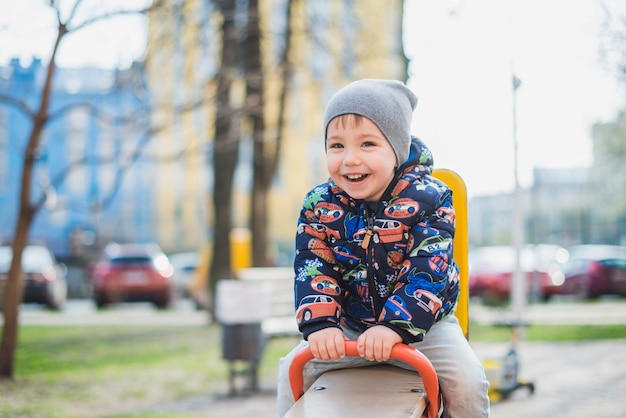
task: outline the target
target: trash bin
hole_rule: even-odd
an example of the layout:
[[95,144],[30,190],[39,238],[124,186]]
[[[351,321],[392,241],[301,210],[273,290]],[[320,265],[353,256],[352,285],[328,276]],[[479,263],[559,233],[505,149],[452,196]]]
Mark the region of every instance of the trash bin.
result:
[[269,316],[269,288],[263,283],[253,281],[231,280],[222,280],[217,284],[216,305],[216,316],[222,328],[222,358],[229,362],[229,391],[231,395],[235,395],[239,392],[237,388],[237,377],[241,376],[245,377],[244,391],[254,392],[258,391],[258,366],[261,360],[265,342],[265,337],[262,331],[262,321]]

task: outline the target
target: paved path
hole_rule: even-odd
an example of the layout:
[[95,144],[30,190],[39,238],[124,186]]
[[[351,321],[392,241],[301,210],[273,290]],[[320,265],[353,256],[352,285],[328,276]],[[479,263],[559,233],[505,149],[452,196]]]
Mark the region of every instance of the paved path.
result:
[[[90,300],[70,300],[61,312],[51,312],[37,305],[24,305],[20,312],[20,323],[24,325],[138,325],[142,326],[156,323],[176,325],[199,325],[206,324],[208,320],[206,313],[195,309],[189,301],[177,301],[171,309],[159,311],[149,304],[122,304],[114,308],[98,311]],[[608,299],[593,303],[582,303],[564,299],[560,299],[546,303],[529,305],[524,310],[523,319],[529,323],[550,324],[626,324],[626,299]],[[486,324],[505,321],[511,318],[510,311],[502,308],[491,308],[472,302],[470,306],[470,319]],[[0,324],[3,319],[0,314]]]
[[[609,341],[577,343],[522,343],[519,348],[521,367],[520,378],[534,383],[537,391],[532,395],[521,389],[505,401],[492,405],[491,418],[626,418],[626,360],[626,340]],[[201,395],[184,400],[156,405],[141,412],[168,412],[183,416],[199,416],[215,418],[276,418],[274,381],[270,380],[261,383],[262,392],[252,396],[230,398],[220,394]],[[507,344],[477,343],[474,348],[481,359],[499,358],[507,351]]]

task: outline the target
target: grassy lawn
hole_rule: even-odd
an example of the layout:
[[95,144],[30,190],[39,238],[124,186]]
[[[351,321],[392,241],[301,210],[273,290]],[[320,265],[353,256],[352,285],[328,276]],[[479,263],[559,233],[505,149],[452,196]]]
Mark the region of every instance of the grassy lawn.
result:
[[[152,326],[148,327],[49,327],[23,326],[20,331],[20,342],[16,359],[15,380],[11,382],[0,382],[0,417],[64,417],[135,417],[146,416],[166,418],[167,415],[131,414],[156,403],[207,393],[228,393],[228,366],[221,356],[221,330],[218,325],[197,327]],[[626,338],[626,325],[580,326],[547,326],[533,325],[525,330],[524,339],[528,341],[565,341],[616,338]],[[275,376],[278,359],[292,348],[297,341],[296,337],[272,339],[266,346],[260,368],[261,380]],[[510,332],[509,328],[471,324],[471,341],[507,342]]]
[[[45,327],[25,326],[21,328],[15,367],[15,380],[11,382],[0,382],[0,417],[64,417],[117,417],[130,411],[139,410],[156,403],[204,393],[228,393],[228,363],[222,359],[220,326],[191,327],[155,326],[145,327]],[[289,351],[297,342],[296,338],[272,339],[265,348],[259,372],[261,376],[271,376],[280,357]]]

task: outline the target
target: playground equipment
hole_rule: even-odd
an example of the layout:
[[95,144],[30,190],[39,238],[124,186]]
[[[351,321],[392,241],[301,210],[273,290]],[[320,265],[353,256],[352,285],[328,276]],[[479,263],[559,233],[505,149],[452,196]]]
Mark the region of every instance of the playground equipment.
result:
[[482,362],[487,378],[490,383],[489,391],[488,395],[491,402],[495,402],[505,400],[515,392],[520,389],[526,389],[530,395],[534,394],[535,386],[534,382],[524,381],[519,379],[519,368],[520,364],[517,347],[520,337],[520,333],[522,328],[522,324],[507,324],[511,329],[511,343],[504,357],[492,359],[485,359]]
[[[434,418],[438,416],[440,407],[438,379],[430,361],[416,349],[404,344],[397,344],[392,351],[392,357],[413,367],[417,373],[402,368],[385,365],[377,365],[352,369],[344,369],[329,371],[320,376],[306,392],[302,392],[303,384],[302,373],[304,366],[313,357],[308,347],[297,355],[290,368],[290,381],[296,402],[284,418],[297,418],[320,417],[329,418],[355,416],[363,418],[374,417],[423,417]],[[460,270],[460,293],[456,314],[465,337],[469,339],[469,308],[467,194],[464,180],[454,171],[438,168],[432,175],[452,188],[456,215],[456,231],[454,241],[454,256]],[[516,349],[517,335],[514,328],[512,344],[504,359],[485,361],[485,369],[494,388],[488,393],[492,401],[504,399],[519,388],[525,387],[534,393],[534,384],[518,381],[519,363]],[[346,341],[347,356],[358,356],[355,341]],[[371,393],[377,393],[375,402],[371,401]]]
[[[368,417],[421,417],[426,410],[428,418],[436,418],[439,413],[439,385],[436,373],[429,360],[417,350],[405,344],[398,344],[392,348],[391,358],[402,361],[414,368],[419,374],[401,368],[385,365],[377,365],[360,368],[336,370],[324,373],[305,394],[302,390],[303,386],[303,369],[305,364],[314,357],[308,347],[297,354],[292,363],[289,374],[293,395],[297,401],[284,418],[307,417],[344,418],[349,416]],[[356,341],[346,341],[346,352],[348,356],[358,356]],[[367,402],[369,393],[377,393],[376,402]],[[400,414],[394,416],[394,411]]]

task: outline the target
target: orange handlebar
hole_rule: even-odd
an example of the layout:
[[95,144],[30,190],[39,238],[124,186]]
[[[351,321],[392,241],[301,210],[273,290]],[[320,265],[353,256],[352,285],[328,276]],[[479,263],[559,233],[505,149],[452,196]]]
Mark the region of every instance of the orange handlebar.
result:
[[[428,400],[428,418],[437,418],[439,411],[439,387],[438,378],[432,365],[426,356],[419,351],[405,344],[396,344],[392,349],[391,358],[401,361],[413,367],[418,372],[422,379]],[[303,394],[303,388],[304,384],[303,371],[305,364],[315,357],[308,346],[296,354],[290,366],[289,373],[289,377],[293,395],[296,402]],[[359,356],[357,349],[356,341],[352,340],[348,340],[345,344],[346,350],[346,355],[355,357]]]

